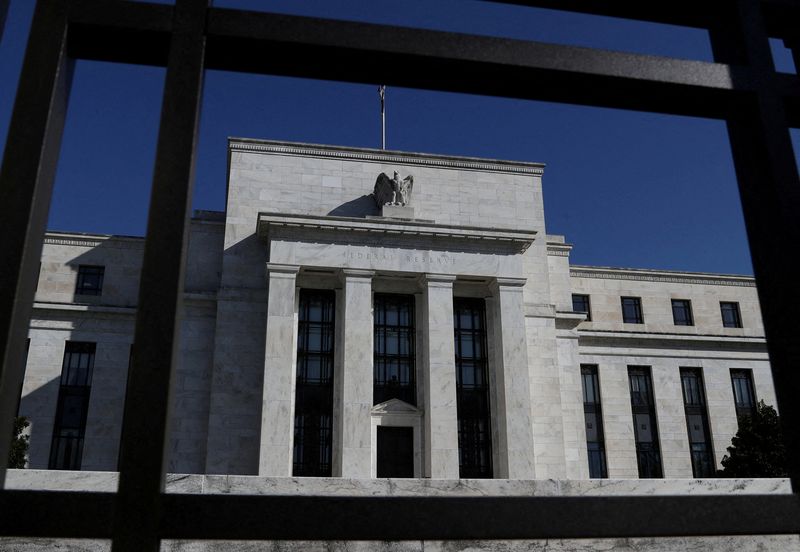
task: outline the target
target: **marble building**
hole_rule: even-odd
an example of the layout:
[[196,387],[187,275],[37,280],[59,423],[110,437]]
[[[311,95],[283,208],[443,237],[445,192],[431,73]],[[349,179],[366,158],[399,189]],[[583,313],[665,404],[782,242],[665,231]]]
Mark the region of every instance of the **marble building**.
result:
[[[432,479],[617,480],[705,478],[714,474],[739,423],[759,400],[776,404],[754,279],[742,276],[570,265],[570,243],[545,231],[541,164],[239,139],[230,140],[226,212],[196,212],[191,225],[179,359],[172,410],[169,472],[185,474],[257,475],[272,478],[313,476],[365,480],[389,477]],[[28,344],[27,367],[18,412],[31,421],[29,469],[115,471],[128,365],[131,354],[143,239],[130,237],[51,232],[46,237]]]

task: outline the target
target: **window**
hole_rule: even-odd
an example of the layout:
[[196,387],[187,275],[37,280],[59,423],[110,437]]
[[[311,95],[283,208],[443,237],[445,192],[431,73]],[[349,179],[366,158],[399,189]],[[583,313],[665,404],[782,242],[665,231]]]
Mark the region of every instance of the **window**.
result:
[[76,285],[75,295],[93,295],[97,296],[101,295],[104,275],[104,266],[79,265],[77,282]]
[[584,409],[590,478],[607,478],[606,455],[604,445],[604,436],[597,365],[581,365],[581,369]]
[[681,368],[680,372],[691,457],[693,475],[696,479],[703,477],[707,478],[715,476],[715,468],[705,396],[701,368]]
[[637,297],[621,297],[623,320],[624,323],[644,324],[641,302],[641,299]]
[[333,291],[301,290],[299,308],[294,435],[293,456],[293,476],[331,476],[332,464],[332,425],[333,403],[335,295]]
[[81,469],[82,451],[83,447],[96,346],[95,343],[79,342],[66,342],[56,412],[49,462],[49,469],[77,470]]
[[586,321],[591,321],[591,315],[590,300],[589,295],[581,294],[572,294],[573,312],[586,313]]
[[485,302],[481,299],[454,298],[454,324],[455,340],[459,465],[459,477],[464,478],[489,478],[493,476],[487,353],[486,344]]
[[754,388],[751,370],[743,369],[730,369],[737,418],[740,424],[743,418],[752,416],[755,412],[757,403]]
[[375,294],[373,303],[374,309],[374,379],[373,404],[378,404],[393,398],[399,399],[411,404],[416,404],[414,330],[414,297],[410,295],[397,295]]
[[655,405],[652,387],[650,368],[645,366],[629,366],[628,369],[634,430],[635,436],[639,478],[659,478],[663,477],[656,419]]
[[720,302],[721,314],[724,328],[742,328],[741,316],[738,302]]
[[672,309],[674,324],[682,326],[692,326],[694,325],[692,313],[691,302],[690,300],[678,299],[672,299]]

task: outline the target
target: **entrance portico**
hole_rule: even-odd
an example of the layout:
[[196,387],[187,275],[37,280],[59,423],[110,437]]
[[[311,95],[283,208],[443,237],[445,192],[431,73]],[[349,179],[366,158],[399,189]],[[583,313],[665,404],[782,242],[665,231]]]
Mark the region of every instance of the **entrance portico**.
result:
[[[332,476],[366,479],[375,475],[377,445],[373,419],[373,327],[372,306],[373,280],[402,282],[417,294],[416,327],[421,328],[416,379],[418,403],[402,413],[408,424],[392,417],[403,408],[378,409],[380,424],[413,428],[414,457],[422,462],[415,474],[431,478],[459,478],[459,421],[456,396],[457,381],[454,344],[453,309],[454,286],[465,284],[487,304],[492,356],[488,360],[494,477],[530,478],[534,476],[533,436],[530,417],[531,407],[524,320],[522,255],[533,242],[536,232],[434,224],[429,221],[411,221],[377,217],[360,218],[259,213],[257,233],[268,249],[269,300],[278,304],[267,308],[265,364],[259,475],[292,476],[293,430],[292,426],[295,389],[295,361],[291,357],[296,348],[297,307],[296,294],[306,274],[337,288],[332,451]],[[289,347],[280,336],[294,339]],[[294,305],[294,312],[284,312],[289,304]]]

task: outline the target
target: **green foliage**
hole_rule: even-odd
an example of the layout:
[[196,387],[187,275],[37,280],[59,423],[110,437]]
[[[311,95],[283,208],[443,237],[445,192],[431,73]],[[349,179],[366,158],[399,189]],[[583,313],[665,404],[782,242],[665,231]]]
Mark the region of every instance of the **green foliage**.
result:
[[25,417],[16,417],[14,421],[13,436],[9,457],[8,467],[20,469],[25,468],[26,458],[29,442],[29,436],[21,434],[30,424]]
[[738,434],[733,437],[731,446],[727,448],[729,454],[724,457],[721,462],[723,469],[718,472],[718,476],[734,478],[767,477],[787,477],[787,464],[786,451],[782,438],[779,416],[773,407],[766,405],[762,399],[759,403],[753,416],[741,420]]

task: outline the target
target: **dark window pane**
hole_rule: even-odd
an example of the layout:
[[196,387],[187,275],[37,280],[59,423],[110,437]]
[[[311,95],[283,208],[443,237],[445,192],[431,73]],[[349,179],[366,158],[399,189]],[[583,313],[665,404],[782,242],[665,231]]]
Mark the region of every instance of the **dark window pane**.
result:
[[681,379],[683,391],[685,411],[693,472],[694,477],[713,477],[715,473],[715,465],[713,457],[710,429],[705,401],[705,395],[703,387],[701,370],[692,368],[681,368]]
[[594,365],[581,365],[587,445],[590,478],[606,478],[607,474],[602,414],[599,390],[598,367]]
[[104,276],[104,266],[99,266],[79,265],[76,286],[75,295],[100,295],[102,291],[103,280]]
[[454,320],[456,367],[458,431],[459,453],[459,472],[461,478],[489,478],[493,476],[488,370],[486,347],[485,302],[481,299],[454,298]]
[[628,367],[634,430],[636,443],[638,469],[640,478],[663,478],[654,399],[652,392],[652,381],[649,367]]
[[402,400],[410,404],[416,404],[414,328],[414,297],[410,295],[375,294],[373,302],[374,320],[374,374],[373,403],[378,404],[394,398]]
[[672,308],[674,323],[675,325],[692,326],[693,324],[693,319],[691,307],[691,303],[689,300],[673,299],[672,302]]
[[81,466],[81,458],[87,417],[93,367],[96,347],[95,343],[77,342],[66,342],[52,439],[49,463],[49,469],[79,470]]
[[739,369],[731,369],[731,376],[736,412],[740,424],[743,418],[752,416],[755,411],[757,402],[753,382],[751,370]]
[[722,316],[723,326],[727,328],[742,328],[741,316],[738,302],[720,302],[721,316]]
[[335,295],[333,291],[313,290],[300,290],[297,366],[293,460],[293,476],[330,476],[332,468],[332,437],[334,337],[334,313]]
[[623,320],[624,323],[633,323],[640,324],[644,323],[641,305],[641,299],[637,297],[621,297]]
[[587,313],[586,320],[591,322],[591,317],[590,300],[589,295],[581,294],[572,294],[573,312]]

